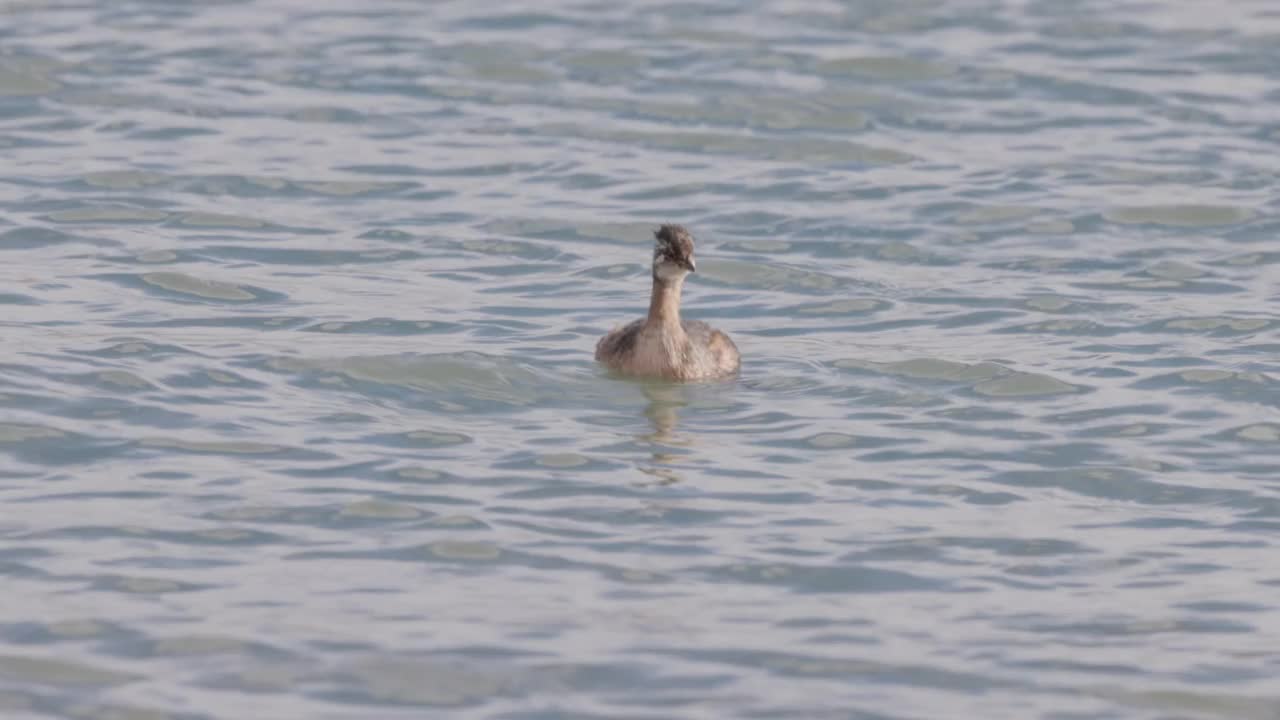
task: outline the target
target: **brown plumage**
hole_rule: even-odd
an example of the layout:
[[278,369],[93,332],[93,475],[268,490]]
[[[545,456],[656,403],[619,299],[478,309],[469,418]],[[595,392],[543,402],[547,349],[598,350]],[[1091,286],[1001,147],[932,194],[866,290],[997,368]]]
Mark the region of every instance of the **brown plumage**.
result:
[[680,317],[680,296],[685,277],[696,269],[693,237],[682,225],[662,225],[655,233],[652,294],[648,316],[611,331],[596,344],[595,359],[616,372],[627,375],[685,381],[722,378],[735,374],[740,367],[740,355],[734,343],[726,334],[700,321],[682,321]]

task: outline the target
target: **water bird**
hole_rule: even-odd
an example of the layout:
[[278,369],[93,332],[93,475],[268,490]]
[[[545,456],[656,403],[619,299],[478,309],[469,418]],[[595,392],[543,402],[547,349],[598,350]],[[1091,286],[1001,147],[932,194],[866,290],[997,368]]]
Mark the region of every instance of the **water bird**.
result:
[[623,375],[679,381],[708,380],[726,378],[736,373],[740,366],[740,354],[734,342],[723,332],[701,321],[682,321],[680,315],[681,290],[686,277],[696,270],[693,235],[680,224],[664,224],[654,233],[655,241],[652,266],[652,289],[648,315],[613,330],[600,339],[596,345],[595,359],[613,371]]

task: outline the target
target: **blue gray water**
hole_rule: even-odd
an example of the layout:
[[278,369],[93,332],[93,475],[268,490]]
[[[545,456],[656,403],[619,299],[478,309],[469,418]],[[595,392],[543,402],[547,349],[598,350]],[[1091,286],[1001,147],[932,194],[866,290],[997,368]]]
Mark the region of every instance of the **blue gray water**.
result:
[[[11,0],[0,4],[0,704],[4,718],[148,718],[789,719],[1280,719],[1280,109],[1280,13],[1274,3],[1104,0],[645,2],[149,2]],[[607,378],[590,359],[596,337],[645,308],[651,231],[660,220],[686,223],[699,236],[699,270],[686,290],[687,314],[729,330],[746,357],[738,380],[677,387]]]

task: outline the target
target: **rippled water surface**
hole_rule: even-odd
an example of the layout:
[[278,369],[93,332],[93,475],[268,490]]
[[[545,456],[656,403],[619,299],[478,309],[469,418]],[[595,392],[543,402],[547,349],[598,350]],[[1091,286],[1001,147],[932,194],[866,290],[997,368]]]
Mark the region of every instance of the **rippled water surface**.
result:
[[[1280,716],[1280,195],[1280,11],[1272,1],[636,2],[137,2],[0,2],[0,641],[0,709],[6,718],[458,718],[1274,719]],[[686,289],[687,314],[729,330],[746,358],[735,382],[676,387],[608,378],[590,359],[596,337],[646,307],[650,232],[659,221],[685,222],[699,237],[699,270]]]

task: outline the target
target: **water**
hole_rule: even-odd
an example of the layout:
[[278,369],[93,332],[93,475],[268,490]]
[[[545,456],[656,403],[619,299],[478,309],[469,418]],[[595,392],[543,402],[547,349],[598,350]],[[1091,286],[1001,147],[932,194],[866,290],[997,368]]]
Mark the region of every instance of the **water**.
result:
[[[544,3],[34,2],[0,4],[0,500],[0,705],[6,718],[838,718],[1273,719],[1279,717],[1280,344],[1277,155],[1280,150],[1280,15],[1270,2],[890,2]],[[596,337],[645,309],[650,231],[661,220],[687,223],[701,242],[686,313],[730,331],[746,358],[736,382],[682,387],[611,380],[590,359]]]

